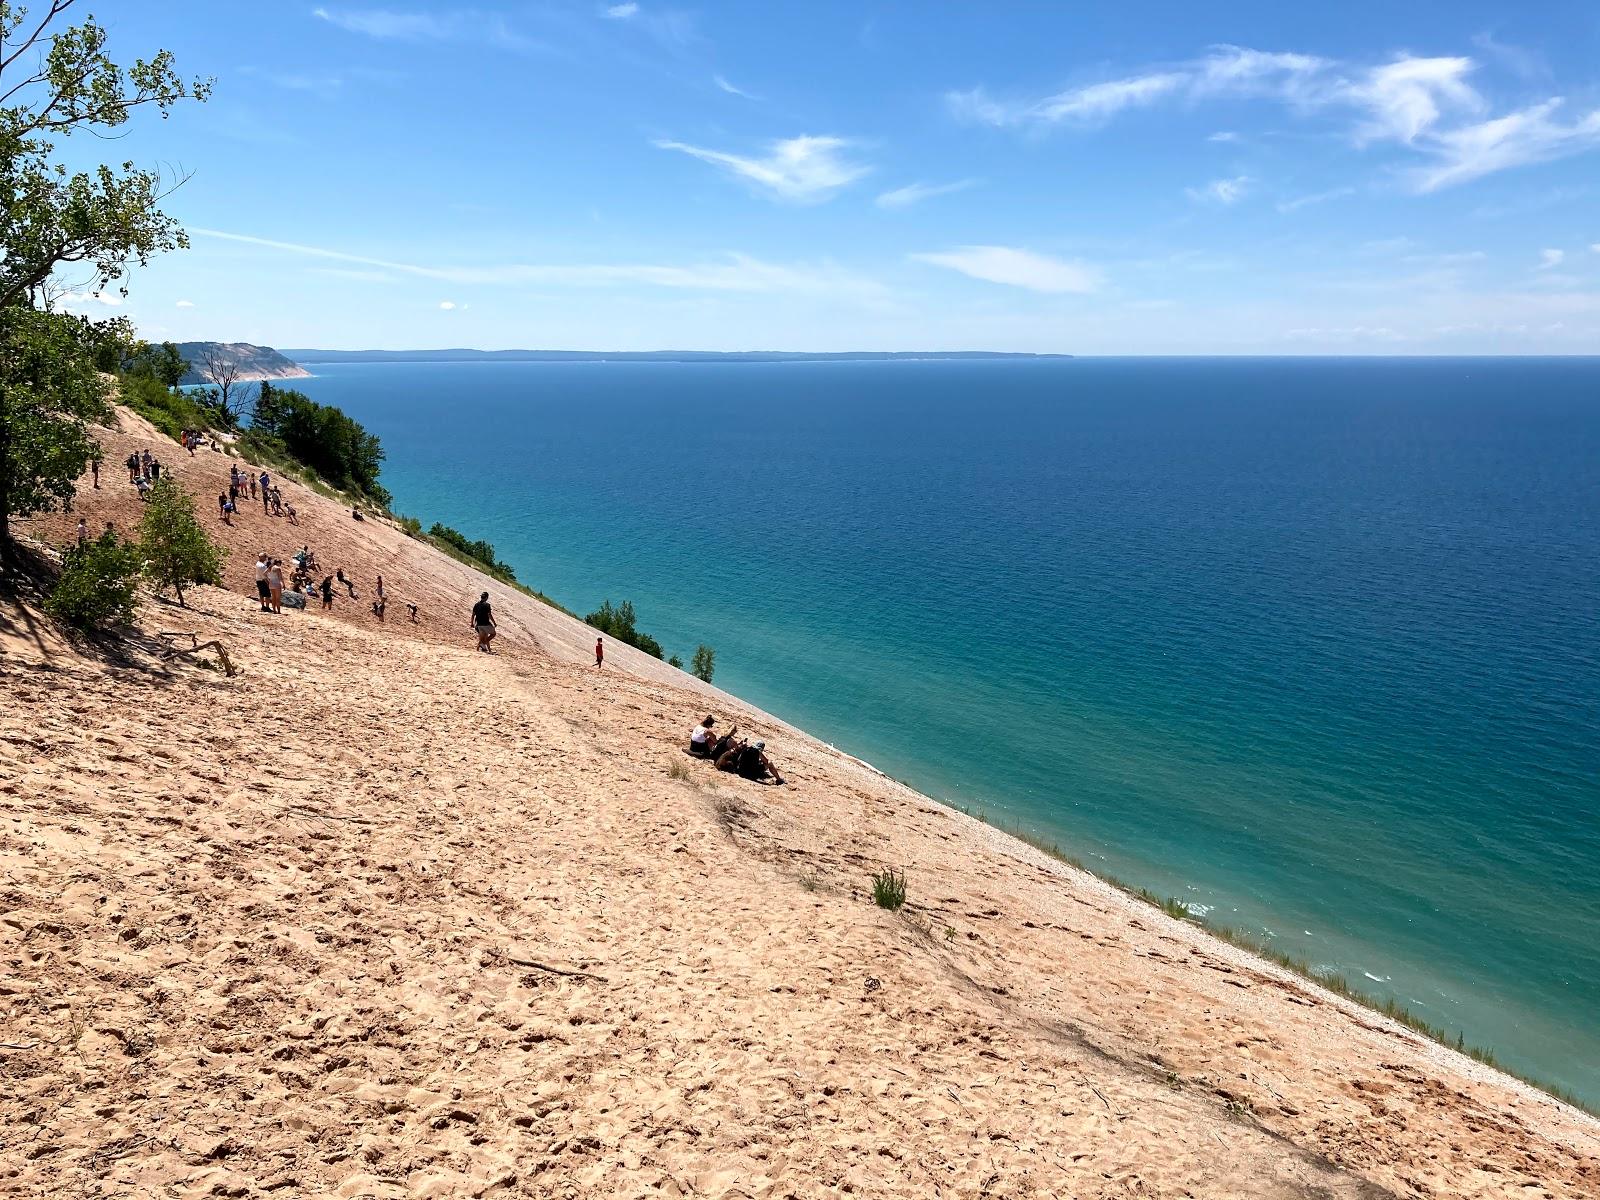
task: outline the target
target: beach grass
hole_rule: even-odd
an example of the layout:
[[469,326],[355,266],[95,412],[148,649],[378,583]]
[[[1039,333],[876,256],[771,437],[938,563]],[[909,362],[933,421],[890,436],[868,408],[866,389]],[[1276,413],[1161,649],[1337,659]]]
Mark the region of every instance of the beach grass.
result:
[[880,907],[892,911],[899,911],[906,901],[906,879],[903,872],[897,872],[891,868],[885,868],[872,877],[874,902]]
[[960,812],[979,820],[1049,856],[1086,873],[1159,910],[1170,917],[1193,924],[1225,942],[1299,976],[1351,1002],[1385,1016],[1412,1031],[1531,1086],[1581,1111],[1600,1117],[1600,1107],[1589,1103],[1567,1090],[1517,1070],[1499,1061],[1493,1049],[1466,1042],[1463,1031],[1452,1032],[1419,1016],[1391,997],[1381,999],[1352,983],[1341,973],[1318,968],[1305,959],[1278,949],[1260,935],[1206,920],[1181,899],[1160,896],[1146,888],[1134,886],[1105,872],[1086,866],[1081,858],[1066,851],[1057,842],[1042,837],[1018,825],[994,820],[981,810],[952,805]]

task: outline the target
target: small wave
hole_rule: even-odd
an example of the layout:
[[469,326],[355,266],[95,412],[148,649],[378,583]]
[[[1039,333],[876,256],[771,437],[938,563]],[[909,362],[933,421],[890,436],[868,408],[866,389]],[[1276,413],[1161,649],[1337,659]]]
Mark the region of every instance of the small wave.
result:
[[1390,981],[1391,977],[1380,977],[1365,971],[1361,972],[1365,978],[1374,982],[1381,983],[1386,983]]
[[1214,906],[1191,901],[1181,901],[1185,908],[1193,915],[1200,918],[1204,918],[1214,910]]

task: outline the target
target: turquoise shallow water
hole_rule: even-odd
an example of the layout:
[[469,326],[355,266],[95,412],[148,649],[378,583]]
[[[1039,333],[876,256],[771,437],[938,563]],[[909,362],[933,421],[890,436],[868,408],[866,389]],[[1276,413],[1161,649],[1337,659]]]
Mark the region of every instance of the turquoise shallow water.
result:
[[524,579],[577,611],[629,597],[644,628],[686,658],[699,640],[717,647],[717,682],[932,794],[1036,831],[1122,878],[1189,901],[1495,1049],[1504,1061],[1600,1103],[1600,503],[1600,359],[1566,360],[1080,360],[1053,363],[433,364],[325,366],[302,390],[348,410],[382,437],[397,509],[489,539]]

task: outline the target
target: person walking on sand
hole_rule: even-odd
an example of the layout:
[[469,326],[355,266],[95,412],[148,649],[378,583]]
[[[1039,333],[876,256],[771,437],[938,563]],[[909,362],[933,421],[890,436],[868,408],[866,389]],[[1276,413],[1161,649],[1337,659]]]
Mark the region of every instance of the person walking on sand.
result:
[[280,616],[282,612],[281,603],[284,582],[281,560],[273,559],[267,577],[271,597],[272,611]]
[[85,546],[89,540],[89,534],[86,519],[81,516],[77,522],[76,533],[77,546]]
[[103,458],[103,453],[97,444],[90,461],[91,476],[94,490],[99,490],[100,486],[99,476]]
[[325,575],[321,582],[320,588],[323,610],[331,610],[333,606],[333,576]]
[[260,608],[262,612],[270,611],[270,595],[269,578],[270,562],[265,550],[258,554],[254,570]]
[[129,472],[129,481],[131,485],[138,477],[140,464],[137,452],[132,452],[125,461],[125,465]]
[[489,599],[489,593],[486,591],[481,594],[480,600],[472,607],[471,623],[478,637],[478,651],[492,653],[491,642],[497,635],[497,629]]
[[594,650],[595,658],[595,664],[597,669],[603,668],[604,656],[603,638],[597,637]]
[[[270,482],[268,473],[264,471],[260,477],[260,498],[262,502],[264,515],[270,515]],[[256,489],[254,481],[252,481],[252,499],[256,494]]]

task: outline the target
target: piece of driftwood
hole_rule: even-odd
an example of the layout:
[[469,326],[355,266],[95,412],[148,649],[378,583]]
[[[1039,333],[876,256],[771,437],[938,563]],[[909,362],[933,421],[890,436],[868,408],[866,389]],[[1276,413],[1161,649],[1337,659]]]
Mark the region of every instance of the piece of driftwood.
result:
[[215,650],[227,677],[232,678],[239,672],[233,666],[225,648],[219,640],[213,640],[200,644],[195,637],[196,644],[190,648],[175,647],[162,655],[162,660],[166,661],[178,657],[191,657],[199,652],[211,649]]
[[563,968],[550,965],[538,961],[514,957],[508,954],[501,954],[505,961],[515,965],[537,969],[560,976],[587,979],[603,983],[608,982],[605,978],[583,970]]

